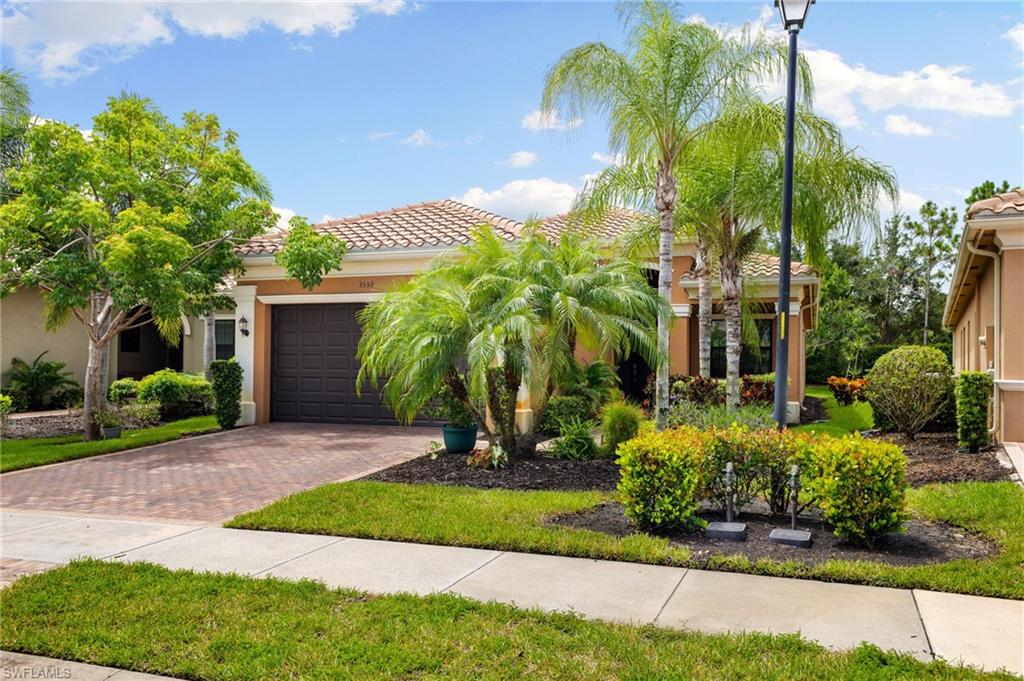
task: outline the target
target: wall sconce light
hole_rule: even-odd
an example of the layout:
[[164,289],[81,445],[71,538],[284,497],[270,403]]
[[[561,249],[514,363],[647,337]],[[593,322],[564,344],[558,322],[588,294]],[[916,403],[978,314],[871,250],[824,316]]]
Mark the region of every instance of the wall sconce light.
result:
[[245,337],[249,336],[248,322],[244,315],[239,318],[238,322],[240,333]]

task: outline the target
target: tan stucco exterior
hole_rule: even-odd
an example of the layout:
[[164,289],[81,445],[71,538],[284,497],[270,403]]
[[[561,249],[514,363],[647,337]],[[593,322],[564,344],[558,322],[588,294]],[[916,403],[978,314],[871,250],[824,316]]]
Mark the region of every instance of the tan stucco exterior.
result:
[[953,332],[953,362],[956,371],[990,371],[995,381],[992,415],[995,438],[1002,442],[1024,442],[1024,290],[1024,213],[1010,212],[1006,214],[978,216],[968,221],[950,291],[943,321]]

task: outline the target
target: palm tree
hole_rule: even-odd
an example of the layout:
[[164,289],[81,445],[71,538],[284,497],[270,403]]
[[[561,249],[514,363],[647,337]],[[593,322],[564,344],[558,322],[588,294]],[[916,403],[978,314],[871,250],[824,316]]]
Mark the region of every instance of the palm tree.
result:
[[[740,403],[739,369],[741,346],[742,263],[756,251],[763,229],[777,229],[780,220],[785,111],[779,104],[750,100],[728,108],[687,151],[685,171],[680,180],[680,204],[686,207],[686,219],[698,226],[718,260],[726,328],[726,354],[727,404],[735,409]],[[866,224],[878,226],[880,199],[884,196],[894,201],[897,191],[895,178],[888,168],[859,155],[847,147],[836,125],[807,111],[798,112],[795,155],[794,236],[813,264],[823,264],[828,238],[838,232],[848,236]]]
[[358,382],[384,383],[380,395],[402,421],[408,422],[446,386],[471,411],[488,439],[512,453],[533,452],[535,433],[515,433],[515,398],[521,386],[529,387],[538,424],[554,387],[575,369],[573,354],[577,343],[599,353],[640,354],[651,362],[657,362],[656,323],[661,303],[636,263],[619,257],[606,258],[594,242],[568,233],[552,244],[530,224],[516,243],[509,244],[486,225],[475,229],[472,241],[460,250],[458,259],[441,259],[432,268],[392,290],[361,312],[363,331],[357,355],[361,363]]
[[0,204],[5,203],[12,198],[12,190],[9,184],[8,172],[18,166],[25,149],[25,135],[29,127],[31,102],[28,88],[21,74],[8,67],[0,68]]
[[[609,117],[609,148],[624,159],[625,164],[647,167],[654,176],[654,183],[646,190],[659,217],[659,293],[666,302],[670,299],[672,280],[672,250],[676,228],[674,214],[677,198],[677,167],[684,152],[705,124],[715,119],[725,103],[738,94],[747,94],[759,83],[784,74],[787,52],[782,42],[744,32],[740,37],[724,36],[705,24],[680,20],[671,6],[651,0],[639,3],[620,4],[628,39],[627,50],[621,53],[600,42],[585,43],[566,52],[547,74],[541,105],[542,111],[551,116],[555,111],[574,119],[592,109]],[[657,366],[656,423],[659,429],[666,426],[668,406],[668,361]],[[658,355],[668,358],[670,313],[666,304],[658,321]],[[808,67],[801,61],[802,91],[809,95],[811,82]]]

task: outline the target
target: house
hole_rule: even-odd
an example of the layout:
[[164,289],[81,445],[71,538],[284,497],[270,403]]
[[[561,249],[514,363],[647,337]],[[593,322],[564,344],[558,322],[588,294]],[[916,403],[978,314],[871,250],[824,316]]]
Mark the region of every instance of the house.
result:
[[999,442],[1024,442],[1024,304],[1016,297],[1024,287],[1024,191],[1018,189],[973,203],[966,213],[967,220],[944,311],[943,324],[953,330],[953,360],[956,371],[989,371],[995,383],[991,417],[993,433]]
[[[485,223],[510,242],[518,237],[525,224],[448,199],[417,204],[318,224],[316,229],[341,237],[349,246],[340,271],[329,274],[317,288],[307,292],[274,262],[274,254],[281,248],[283,235],[276,233],[253,240],[239,249],[246,271],[233,288],[235,311],[216,315],[217,354],[236,357],[244,369],[242,422],[299,421],[391,425],[394,416],[369,385],[356,395],[356,354],[360,333],[356,312],[381,296],[389,286],[413,276],[439,255],[450,253],[469,240],[472,228]],[[121,335],[111,353],[111,375],[141,375],[166,366],[187,371],[201,371],[204,325],[199,319],[187,319],[180,348],[168,348],[151,327]],[[696,244],[682,239],[675,244],[672,307],[675,317],[670,338],[670,373],[697,374],[697,282],[692,269]],[[775,309],[779,260],[759,254],[744,265],[744,284],[761,337],[760,352],[746,349],[740,363],[743,373],[763,373],[772,371]],[[789,397],[791,417],[797,417],[805,386],[804,335],[816,323],[819,283],[816,273],[804,264],[792,264],[792,295],[788,303],[791,359]],[[4,301],[2,362],[7,365],[12,355],[24,356],[40,344],[38,339],[42,309],[38,294],[23,290]],[[54,359],[65,360],[80,379],[85,368],[85,333],[71,323],[46,340]],[[638,398],[651,371],[640,358],[629,358],[617,364],[624,392]],[[610,244],[632,226],[637,214],[622,210],[611,213],[601,224],[586,228]],[[724,376],[724,321],[719,309],[715,309],[712,343],[712,374]],[[575,225],[562,214],[541,221],[541,230],[552,238]],[[657,287],[657,262],[651,261],[649,281]]]

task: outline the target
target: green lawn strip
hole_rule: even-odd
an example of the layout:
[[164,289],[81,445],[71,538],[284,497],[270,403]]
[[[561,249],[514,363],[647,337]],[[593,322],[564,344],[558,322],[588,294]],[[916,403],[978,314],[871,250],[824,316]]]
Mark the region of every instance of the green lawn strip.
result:
[[334,590],[317,583],[173,571],[151,565],[79,561],[53,571],[23,578],[0,592],[0,607],[5,615],[0,641],[2,649],[192,679],[241,680],[293,678],[400,679],[830,679],[953,679],[1012,678],[936,663],[926,664],[866,645],[849,652],[835,653],[791,635],[714,635],[586,621],[571,615],[539,613],[497,604],[482,604],[454,596],[372,596],[348,590]]
[[870,562],[833,560],[813,567],[794,562],[766,560],[752,561],[740,555],[694,560],[687,549],[674,548],[664,539],[640,533],[621,538],[593,531],[543,523],[550,516],[583,510],[612,498],[610,494],[595,492],[529,492],[359,481],[331,484],[281,499],[262,509],[238,516],[227,527],[358,537],[685,566],[758,574],[943,591],[1021,599],[1024,592],[1024,490],[1012,483],[966,483],[938,485],[911,490],[908,499],[911,512],[927,519],[948,522],[989,537],[1003,547],[1000,553],[988,559],[957,560],[941,564],[906,567]]
[[214,416],[202,416],[167,423],[149,428],[123,431],[122,437],[108,440],[84,441],[81,436],[70,436],[13,440],[4,440],[0,446],[0,473],[114,452],[160,443],[191,435],[219,430]]
[[806,389],[806,395],[826,399],[825,405],[829,415],[829,421],[825,423],[794,426],[793,430],[839,436],[858,431],[867,430],[873,428],[873,414],[870,404],[863,402],[855,402],[849,406],[839,406],[832,395],[827,386],[815,385],[809,385]]

